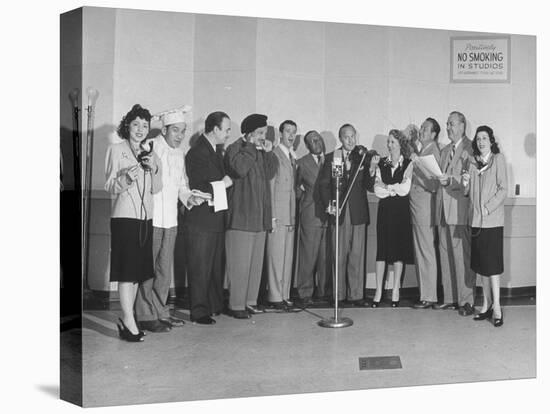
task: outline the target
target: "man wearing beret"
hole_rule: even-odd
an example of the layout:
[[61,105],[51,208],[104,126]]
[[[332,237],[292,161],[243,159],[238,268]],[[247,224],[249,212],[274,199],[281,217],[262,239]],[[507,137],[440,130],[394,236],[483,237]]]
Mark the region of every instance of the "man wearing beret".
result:
[[229,287],[229,313],[237,319],[248,319],[252,313],[257,313],[257,298],[260,285],[267,231],[272,229],[271,197],[269,181],[275,176],[278,164],[277,157],[272,153],[272,142],[266,139],[267,125],[267,115],[253,114],[246,117],[240,125],[243,136],[227,147],[224,160],[226,171],[234,182],[228,193],[228,204],[226,240],[226,271]]

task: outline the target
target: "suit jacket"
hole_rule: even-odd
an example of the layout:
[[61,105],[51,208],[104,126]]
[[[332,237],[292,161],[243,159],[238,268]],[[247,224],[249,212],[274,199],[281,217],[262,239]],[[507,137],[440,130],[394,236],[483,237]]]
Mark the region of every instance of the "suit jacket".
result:
[[[359,173],[350,193],[347,203],[349,203],[350,217],[352,225],[369,224],[370,220],[369,209],[367,195],[367,190],[372,192],[376,176],[370,176],[369,169],[371,156],[367,155],[362,165],[358,165],[362,157],[359,153],[359,149],[357,145],[351,152],[349,156],[351,167],[341,180],[340,191],[340,202],[342,203],[356,171],[359,169]],[[319,187],[322,203],[325,210],[333,199],[335,199],[335,180],[332,176],[332,163],[334,156],[334,152],[327,154],[319,178]],[[344,209],[340,217],[340,224],[342,224],[346,213],[346,209]],[[331,215],[330,221],[334,222],[334,217]],[[341,148],[334,151],[341,151]]]
[[272,208],[272,216],[277,219],[277,225],[295,225],[296,200],[295,185],[295,166],[293,166],[290,159],[284,153],[279,145],[272,150],[278,160],[278,166],[276,174],[270,181],[271,198]]
[[447,145],[442,149],[440,166],[443,173],[447,173],[450,178],[450,184],[446,186],[439,185],[436,198],[436,224],[442,223],[441,219],[443,214],[447,224],[452,225],[468,225],[469,211],[469,200],[464,194],[464,189],[461,183],[461,176],[463,171],[468,171],[471,157],[473,152],[472,147],[472,141],[465,136],[458,146],[452,159],[450,157],[453,144],[452,142]]
[[[225,175],[225,170],[222,156],[215,151],[204,135],[201,135],[194,146],[188,151],[185,159],[186,169],[190,190],[196,189],[206,193],[214,194],[211,182],[222,180]],[[223,232],[225,228],[225,211],[214,212],[214,207],[209,205],[205,202],[199,206],[195,206],[184,214],[184,224],[189,228],[202,231],[211,232]]]
[[[436,193],[438,188],[439,182],[437,178],[430,178],[426,171],[421,168],[416,162],[414,166],[409,197],[410,195],[410,202],[411,220],[412,224],[419,225],[433,226],[436,225],[435,208]],[[440,163],[440,151],[437,142],[433,141],[420,152],[419,156],[433,155],[438,163]]]
[[[328,215],[325,210],[326,209],[321,200],[318,183],[317,181],[321,168],[317,163],[311,153],[309,153],[297,161],[297,172],[296,185],[299,198],[299,209],[300,223],[307,227],[323,227],[327,225]],[[303,191],[299,188],[303,187]]]

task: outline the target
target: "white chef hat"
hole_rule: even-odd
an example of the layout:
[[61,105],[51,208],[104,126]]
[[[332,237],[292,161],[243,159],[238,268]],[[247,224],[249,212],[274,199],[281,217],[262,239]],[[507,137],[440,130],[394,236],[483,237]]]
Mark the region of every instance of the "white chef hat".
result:
[[186,122],[185,114],[191,110],[191,106],[185,104],[184,106],[156,114],[155,116],[162,121],[162,125],[165,127],[169,125],[175,124],[177,123]]

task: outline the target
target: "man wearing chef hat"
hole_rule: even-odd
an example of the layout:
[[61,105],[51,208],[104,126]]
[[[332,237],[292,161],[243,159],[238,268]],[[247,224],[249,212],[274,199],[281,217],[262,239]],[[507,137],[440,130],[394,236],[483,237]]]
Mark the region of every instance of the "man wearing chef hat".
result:
[[185,322],[170,315],[169,308],[167,301],[172,277],[172,267],[177,231],[177,205],[178,199],[189,209],[205,200],[192,195],[187,182],[184,159],[185,154],[181,146],[184,139],[187,126],[185,115],[191,107],[186,106],[155,115],[162,121],[162,134],[152,140],[154,152],[158,155],[162,164],[162,190],[153,196],[153,244],[154,276],[141,284],[138,291],[135,306],[136,318],[141,329],[153,332],[165,332],[170,331],[172,327],[182,326]]

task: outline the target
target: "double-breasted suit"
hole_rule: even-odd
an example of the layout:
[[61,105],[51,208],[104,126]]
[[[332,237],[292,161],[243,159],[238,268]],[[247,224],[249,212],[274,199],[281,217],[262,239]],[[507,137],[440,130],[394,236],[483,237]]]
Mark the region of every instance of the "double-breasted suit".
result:
[[296,197],[295,188],[295,158],[282,144],[272,149],[278,161],[278,166],[275,175],[270,181],[273,227],[272,231],[268,233],[267,242],[268,301],[273,302],[289,301],[292,276],[292,272],[295,226]]
[[470,268],[471,244],[469,222],[469,200],[464,194],[464,189],[461,183],[461,176],[464,171],[468,171],[472,149],[472,141],[464,136],[456,145],[451,142],[441,150],[441,170],[449,176],[449,184],[445,186],[440,184],[436,198],[436,222],[439,226],[439,242],[444,303],[457,303],[461,307],[467,303],[474,306],[475,275]]
[[316,285],[316,297],[325,297],[328,293],[328,280],[327,275],[331,273],[327,268],[327,244],[326,240],[328,216],[321,200],[317,181],[324,159],[324,155],[314,155],[310,153],[297,160],[297,176],[296,181],[299,209],[299,233],[298,266],[296,285],[300,298],[311,298]]
[[[438,179],[431,176],[415,162],[412,177],[409,198],[416,270],[419,282],[420,294],[420,301],[437,302],[437,266],[435,238],[436,225],[435,208],[436,194],[439,184]],[[436,141],[432,141],[428,145],[424,146],[418,156],[426,156],[433,155],[438,164],[440,163],[440,150]]]

